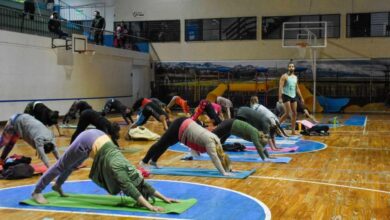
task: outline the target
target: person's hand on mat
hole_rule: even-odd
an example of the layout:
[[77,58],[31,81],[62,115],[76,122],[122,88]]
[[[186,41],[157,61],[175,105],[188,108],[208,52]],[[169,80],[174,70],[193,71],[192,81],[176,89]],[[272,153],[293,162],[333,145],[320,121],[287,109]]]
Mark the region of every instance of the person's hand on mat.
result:
[[169,198],[165,198],[164,201],[165,203],[169,203],[169,204],[173,203],[177,203],[181,202],[175,199]]
[[157,206],[151,206],[149,209],[154,212],[163,212],[165,209],[161,207]]
[[222,175],[227,176],[232,176],[235,175],[231,172],[226,172]]

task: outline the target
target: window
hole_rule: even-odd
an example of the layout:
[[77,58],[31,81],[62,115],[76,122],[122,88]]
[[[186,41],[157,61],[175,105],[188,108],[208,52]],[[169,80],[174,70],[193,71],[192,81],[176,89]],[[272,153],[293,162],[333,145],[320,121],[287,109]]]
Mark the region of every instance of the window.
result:
[[[180,42],[180,20],[163,20],[159,21],[139,21],[123,22],[129,30],[129,34],[135,36],[145,38],[153,42]],[[114,25],[115,27],[122,22],[115,22]]]
[[380,12],[378,13],[356,13],[347,15],[347,37],[379,37],[390,36],[390,12]]
[[224,18],[202,19],[194,19],[185,21],[185,41],[204,41],[227,40],[256,40],[257,36],[256,32],[257,22],[257,17],[237,17],[235,18]]
[[[330,14],[328,15],[314,15],[292,16],[282,16],[262,17],[262,39],[282,39],[282,28],[284,22],[298,22],[319,21],[326,21],[327,23],[328,31],[327,29],[328,38],[340,38],[340,14]],[[317,36],[321,36],[321,33],[317,33]],[[297,37],[295,35],[290,37]]]

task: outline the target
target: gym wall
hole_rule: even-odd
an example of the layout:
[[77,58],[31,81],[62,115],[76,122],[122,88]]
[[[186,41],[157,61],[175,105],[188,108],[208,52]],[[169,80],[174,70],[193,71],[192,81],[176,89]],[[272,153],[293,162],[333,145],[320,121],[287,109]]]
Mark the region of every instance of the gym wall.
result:
[[[181,42],[153,43],[162,61],[209,61],[232,60],[283,60],[299,57],[297,49],[281,49],[281,40],[261,40],[261,30],[262,16],[304,15],[317,14],[341,14],[340,21],[340,39],[329,39],[327,48],[319,51],[319,59],[364,59],[389,57],[390,43],[390,38],[381,37],[359,38],[346,38],[346,19],[347,13],[373,12],[383,12],[390,11],[390,5],[387,0],[302,0],[239,0],[163,0],[117,0],[115,4],[115,21],[171,20],[176,19],[181,19]],[[221,18],[226,17],[243,17],[246,16],[257,16],[257,40],[212,41],[196,42],[186,42],[184,34],[185,28],[185,19]],[[138,15],[134,16],[137,11]]]
[[[7,120],[13,114],[23,112],[27,102],[41,100],[53,110],[59,110],[61,115],[65,114],[75,99],[86,99],[97,111],[101,110],[107,98],[116,97],[129,106],[133,101],[133,78],[137,79],[141,77],[150,75],[149,54],[99,46],[94,46],[96,55],[73,54],[73,66],[65,66],[56,64],[59,50],[51,48],[50,38],[4,31],[0,31],[0,79],[2,83],[0,89],[0,121]],[[136,88],[148,88],[141,95],[147,95],[150,87],[150,82],[137,80]],[[138,70],[132,75],[133,67]]]

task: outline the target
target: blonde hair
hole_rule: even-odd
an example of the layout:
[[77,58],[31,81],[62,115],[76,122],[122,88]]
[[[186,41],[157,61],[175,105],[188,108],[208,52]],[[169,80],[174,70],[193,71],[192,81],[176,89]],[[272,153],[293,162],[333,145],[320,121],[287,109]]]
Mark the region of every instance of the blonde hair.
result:
[[252,96],[250,99],[250,104],[251,106],[255,104],[258,104],[259,102],[258,97],[256,96]]
[[223,145],[218,144],[217,143],[216,148],[217,155],[220,160],[223,167],[226,172],[231,172],[231,163],[230,159],[228,155],[224,153],[222,146]]

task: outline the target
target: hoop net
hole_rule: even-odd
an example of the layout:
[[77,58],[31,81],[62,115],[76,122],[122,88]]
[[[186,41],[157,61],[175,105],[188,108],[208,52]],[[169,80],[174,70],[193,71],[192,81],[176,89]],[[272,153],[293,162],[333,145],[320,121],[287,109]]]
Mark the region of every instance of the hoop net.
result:
[[306,57],[307,46],[310,45],[306,42],[300,42],[296,43],[296,45],[298,50],[298,54],[301,59],[307,58]]

